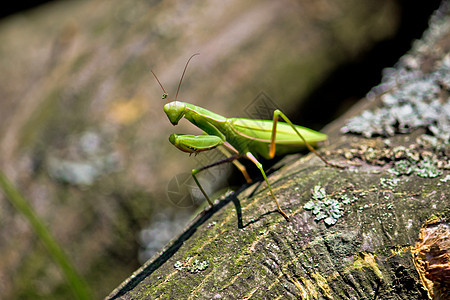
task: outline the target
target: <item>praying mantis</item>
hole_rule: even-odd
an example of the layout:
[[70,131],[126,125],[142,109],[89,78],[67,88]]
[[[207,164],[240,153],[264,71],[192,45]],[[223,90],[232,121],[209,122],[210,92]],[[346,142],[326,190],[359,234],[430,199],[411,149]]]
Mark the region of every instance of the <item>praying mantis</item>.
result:
[[[218,165],[231,162],[241,171],[247,182],[251,184],[251,179],[245,168],[237,159],[245,158],[253,162],[260,171],[266,183],[271,196],[275,202],[279,212],[286,220],[290,221],[289,217],[281,208],[268,180],[262,165],[258,160],[257,155],[266,159],[271,159],[278,155],[283,155],[297,152],[306,147],[323,161],[327,165],[339,168],[344,168],[329,162],[310,145],[327,139],[327,135],[301,126],[295,125],[278,109],[273,112],[273,121],[242,118],[227,118],[201,107],[185,102],[177,101],[178,93],[188,65],[192,58],[200,53],[196,53],[189,58],[183,71],[178,87],[175,100],[164,105],[164,111],[174,127],[183,117],[206,133],[200,136],[180,134],[170,134],[169,141],[180,150],[193,155],[203,151],[208,151],[222,145],[231,152],[227,158],[191,171],[194,180],[211,207],[213,203],[201,185],[197,177],[199,172]],[[168,95],[155,73],[151,71],[164,93],[162,98],[169,100]],[[281,117],[286,123],[277,121]]]

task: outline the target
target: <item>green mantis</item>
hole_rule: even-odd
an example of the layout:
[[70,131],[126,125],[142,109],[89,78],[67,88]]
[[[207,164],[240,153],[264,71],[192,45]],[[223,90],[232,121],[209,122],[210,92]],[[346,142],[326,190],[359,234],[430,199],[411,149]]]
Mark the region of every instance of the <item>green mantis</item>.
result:
[[[197,53],[190,57],[186,64],[180,80],[174,101],[165,104],[164,111],[172,124],[176,126],[183,117],[202,130],[206,135],[199,136],[171,134],[168,140],[177,148],[190,154],[213,149],[219,146],[223,146],[232,153],[226,159],[192,170],[193,179],[208,202],[212,206],[212,202],[197,178],[197,174],[206,169],[225,163],[232,162],[242,173],[249,184],[251,179],[243,165],[239,163],[238,159],[245,158],[253,162],[260,171],[267,185],[271,196],[275,202],[280,213],[289,221],[289,217],[281,208],[268,180],[262,165],[258,160],[257,155],[266,159],[272,159],[274,156],[297,152],[306,146],[309,150],[317,155],[325,164],[335,167],[340,167],[329,162],[313,149],[311,145],[327,139],[326,135],[307,128],[295,125],[279,110],[274,111],[272,121],[241,118],[227,118],[203,108],[185,102],[177,101],[178,94],[185,72],[190,61]],[[168,99],[168,95],[157,77],[152,70],[153,74],[164,92],[163,99]],[[286,123],[277,121],[281,117]]]

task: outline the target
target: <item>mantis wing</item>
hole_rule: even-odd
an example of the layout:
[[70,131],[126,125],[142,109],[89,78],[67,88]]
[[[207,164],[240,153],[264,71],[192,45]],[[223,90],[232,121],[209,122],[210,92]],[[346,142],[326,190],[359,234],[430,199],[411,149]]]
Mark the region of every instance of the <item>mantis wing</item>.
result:
[[[242,118],[231,118],[230,122],[235,132],[250,139],[262,142],[270,143],[271,141],[273,126],[273,121],[267,120],[248,119]],[[282,122],[278,122],[277,127],[276,140],[276,144],[295,145],[304,145],[303,141],[298,136],[289,124]],[[313,144],[317,142],[327,140],[327,135],[302,126],[294,125],[295,127],[308,142]]]

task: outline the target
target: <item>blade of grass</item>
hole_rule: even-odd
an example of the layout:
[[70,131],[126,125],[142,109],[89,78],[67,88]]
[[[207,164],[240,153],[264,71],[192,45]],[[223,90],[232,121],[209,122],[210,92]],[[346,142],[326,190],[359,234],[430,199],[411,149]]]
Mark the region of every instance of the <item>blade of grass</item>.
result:
[[54,260],[58,264],[73,292],[77,300],[78,299],[92,299],[92,294],[87,284],[77,272],[68,257],[58,243],[53,237],[43,222],[35,212],[28,202],[0,170],[0,186],[6,197],[17,210],[26,218],[37,235],[47,249]]

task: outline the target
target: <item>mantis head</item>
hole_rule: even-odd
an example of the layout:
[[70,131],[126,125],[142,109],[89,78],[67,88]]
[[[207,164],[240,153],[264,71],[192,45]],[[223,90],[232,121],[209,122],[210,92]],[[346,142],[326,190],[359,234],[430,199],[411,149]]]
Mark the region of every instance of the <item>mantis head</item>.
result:
[[178,101],[174,101],[164,105],[164,111],[173,125],[177,125],[179,121],[185,114],[186,107],[185,103]]
[[[199,55],[199,53],[194,53],[188,60],[183,71],[177,90],[175,98],[175,101],[169,102],[164,106],[164,110],[168,117],[170,121],[173,125],[177,125],[179,121],[185,114],[186,107],[185,103],[177,101],[177,97],[181,86],[182,81],[188,65],[190,61],[194,56]],[[162,98],[163,100],[168,99],[168,95],[163,86],[156,75],[153,71],[151,71],[164,93]]]

